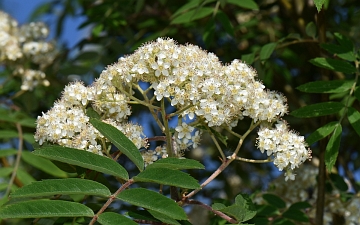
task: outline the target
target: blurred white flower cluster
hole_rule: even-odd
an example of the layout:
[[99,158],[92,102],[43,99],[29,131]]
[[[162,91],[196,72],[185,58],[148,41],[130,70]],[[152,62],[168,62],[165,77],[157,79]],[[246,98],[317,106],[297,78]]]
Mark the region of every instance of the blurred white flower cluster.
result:
[[[312,206],[306,212],[310,219],[314,220],[316,215],[317,183],[318,168],[308,164],[301,167],[297,173],[302,174],[296,180],[287,182],[282,179],[276,179],[269,184],[269,189],[266,193],[274,194],[282,198],[286,203],[288,207],[297,202],[307,202]],[[332,192],[325,194],[324,223],[324,225],[338,224],[333,219],[337,217],[342,217],[344,221],[342,224],[347,225],[356,225],[360,224],[360,216],[359,212],[360,206],[360,193],[352,195],[348,194],[349,200],[342,199],[338,190],[334,188]],[[267,204],[262,197],[262,192],[255,197],[254,201],[258,204]]]
[[[293,169],[305,161],[309,156],[303,137],[287,130],[285,123],[279,120],[287,111],[286,98],[282,95],[273,91],[266,90],[264,85],[256,79],[256,72],[246,64],[236,60],[227,65],[223,65],[215,55],[207,52],[194,45],[177,45],[173,39],[158,38],[156,41],[145,44],[132,54],[121,58],[115,63],[107,67],[91,87],[80,87],[78,83],[68,86],[65,90],[62,98],[57,104],[64,105],[66,111],[62,114],[63,120],[80,130],[75,135],[80,135],[87,121],[83,110],[90,103],[104,119],[110,119],[119,126],[131,113],[127,103],[142,104],[148,107],[156,117],[162,109],[165,100],[174,107],[175,112],[168,115],[162,115],[162,125],[159,118],[155,118],[162,129],[166,131],[164,119],[178,118],[178,123],[173,132],[171,147],[176,156],[181,157],[183,151],[191,146],[195,148],[200,144],[201,132],[197,127],[201,126],[234,128],[244,116],[250,117],[254,122],[270,124],[278,121],[276,130],[262,128],[259,132],[258,146],[263,153],[266,149],[269,156],[274,154],[274,162],[280,169]],[[84,141],[79,139],[76,143],[69,141],[72,134],[46,117],[56,112],[56,106],[50,111],[39,118],[36,139],[41,142],[50,141],[83,149],[89,147],[91,138],[86,134],[83,138],[86,145],[78,145]],[[82,108],[81,116],[85,116],[84,123],[74,125],[75,120],[65,119],[72,108]],[[148,165],[159,157],[167,156],[163,151],[152,150],[143,153]],[[143,100],[133,96],[135,91],[143,95]],[[139,82],[146,82],[150,85],[143,89]],[[287,178],[294,179],[294,175],[288,170]],[[47,127],[45,131],[38,131],[44,128],[45,123]],[[143,132],[136,132],[140,137]],[[87,132],[93,130],[86,127]],[[61,133],[60,139],[56,132]],[[56,115],[57,120],[62,116]],[[65,138],[67,141],[58,141]],[[57,129],[50,127],[54,125]],[[96,146],[94,142],[90,145]]]
[[16,21],[3,11],[0,11],[0,64],[4,65],[12,71],[12,75],[18,76],[22,78],[21,90],[30,91],[38,85],[49,86],[49,82],[46,78],[44,71],[47,66],[52,63],[55,58],[57,53],[54,42],[49,42],[45,41],[49,33],[49,31],[45,24],[40,22],[33,22],[19,27],[17,21]]

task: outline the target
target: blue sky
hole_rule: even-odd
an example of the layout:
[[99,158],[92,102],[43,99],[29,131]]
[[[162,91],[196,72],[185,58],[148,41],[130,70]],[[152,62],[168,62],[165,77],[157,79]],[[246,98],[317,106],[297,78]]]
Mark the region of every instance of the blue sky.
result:
[[[48,2],[53,2],[50,0],[1,0],[0,5],[3,10],[17,20],[19,24],[22,24],[30,22],[29,20],[30,16],[35,9],[42,4]],[[86,18],[77,16],[73,18],[67,18],[64,23],[63,33],[59,40],[58,40],[61,44],[65,43],[70,48],[74,46],[77,42],[81,40],[81,38],[87,34],[88,30],[85,29],[78,31],[77,28]],[[50,27],[50,38],[53,38],[55,35],[55,15],[53,16],[49,16],[41,19]]]

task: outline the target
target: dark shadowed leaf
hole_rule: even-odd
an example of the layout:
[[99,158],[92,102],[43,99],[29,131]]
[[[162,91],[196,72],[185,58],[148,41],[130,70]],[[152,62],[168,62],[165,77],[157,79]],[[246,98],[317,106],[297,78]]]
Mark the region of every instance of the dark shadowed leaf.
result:
[[358,135],[360,136],[360,115],[359,111],[358,111],[352,107],[349,107],[347,113],[348,119],[351,125]]
[[333,173],[329,175],[330,178],[332,182],[335,186],[335,187],[339,189],[339,190],[344,192],[349,190],[349,186],[347,184],[344,179],[344,177],[343,177],[338,174],[335,174]]
[[339,112],[344,106],[342,103],[338,102],[322,102],[324,103],[319,103],[306,106],[296,110],[290,113],[290,115],[301,118],[305,118],[316,117],[321,116],[334,114]]
[[303,92],[310,93],[341,93],[350,90],[354,82],[355,81],[341,80],[334,80],[330,81],[320,81],[310,82],[299,86],[297,89]]
[[231,35],[232,36],[234,36],[234,30],[229,18],[228,17],[224,12],[220,11],[218,11],[216,15],[217,20],[219,20],[221,24],[221,25],[227,33]]
[[277,195],[271,194],[263,194],[263,196],[264,200],[268,202],[269,204],[274,206],[280,209],[284,208],[286,207],[286,203],[279,197]]
[[283,213],[282,216],[286,218],[301,222],[308,222],[309,220],[308,216],[307,216],[303,211],[295,209],[289,209]]
[[199,19],[203,18],[213,13],[214,8],[210,7],[200,7],[202,8],[197,8],[189,10],[189,11],[182,14],[174,18],[171,22],[171,24],[179,24],[186,23]]
[[232,4],[236,5],[240,7],[254,10],[258,10],[259,8],[255,1],[251,0],[240,0],[242,1],[236,0],[226,0],[226,2]]
[[316,59],[311,59],[310,62],[316,66],[323,68],[329,69],[330,70],[337,71],[350,74],[356,72],[356,68],[351,64],[345,61],[341,60],[332,59],[328,58],[314,58]]

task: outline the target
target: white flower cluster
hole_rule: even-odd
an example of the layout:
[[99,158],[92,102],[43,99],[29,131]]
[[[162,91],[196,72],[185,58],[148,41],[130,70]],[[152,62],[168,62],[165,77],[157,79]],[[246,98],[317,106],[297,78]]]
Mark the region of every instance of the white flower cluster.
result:
[[[37,128],[35,136],[35,140],[41,145],[46,141],[58,144],[63,146],[86,150],[101,155],[108,151],[108,147],[109,141],[104,138],[89,122],[89,117],[85,114],[86,108],[90,105],[107,105],[109,102],[126,109],[130,110],[127,105],[126,100],[127,98],[121,94],[113,93],[115,96],[120,95],[122,99],[118,101],[112,97],[106,98],[113,92],[105,92],[111,90],[97,90],[96,85],[88,87],[79,82],[75,82],[65,87],[60,100],[46,113],[38,117],[37,122]],[[144,135],[141,126],[127,122],[125,122],[126,117],[119,118],[118,114],[114,113],[112,108],[93,107],[102,115],[103,121],[115,127],[125,134],[138,148],[145,146]]]
[[[310,218],[315,219],[316,215],[317,185],[318,168],[312,165],[307,164],[298,169],[298,173],[302,175],[295,180],[286,182],[282,179],[276,179],[268,185],[272,188],[267,191],[267,193],[271,193],[281,197],[286,203],[288,207],[297,202],[307,202],[312,206],[307,214]],[[356,225],[360,224],[360,216],[359,212],[360,204],[360,197],[359,193],[354,195],[346,201],[342,200],[338,191],[335,188],[331,193],[327,192],[325,195],[324,222],[325,225],[330,225],[334,224],[333,219],[335,215],[344,217],[344,225]],[[266,203],[262,197],[262,192],[255,197],[254,201],[258,204],[264,204]]]
[[194,45],[178,45],[171,39],[158,38],[156,42],[149,43],[139,48],[134,54],[120,58],[118,62],[110,66],[101,73],[100,79],[105,84],[105,88],[113,86],[127,88],[138,81],[151,82],[157,100],[159,101],[165,98],[177,109],[185,109],[182,116],[188,116],[191,120],[195,115],[206,122],[208,126],[231,126],[244,116],[248,116],[256,121],[260,120],[273,121],[285,114],[287,110],[286,99],[278,93],[265,90],[265,86],[255,79],[256,73],[252,68],[236,59],[231,64],[224,66],[214,54],[205,51]]
[[[184,150],[191,146],[194,148],[198,147],[200,140],[200,136],[201,134],[199,130],[196,130],[195,132],[195,128],[191,126],[184,122],[181,122],[183,123],[175,128],[177,135],[175,133],[175,136],[177,136],[176,141],[178,145],[180,150]],[[181,151],[180,154],[178,155],[181,155]]]
[[285,169],[286,171],[285,176],[286,176],[285,180],[289,179],[294,180],[296,175],[292,173],[292,170],[296,168],[301,164],[311,157],[311,150],[307,149],[307,145],[305,141],[303,136],[300,136],[294,132],[289,130],[287,125],[285,121],[279,120],[275,125],[275,129],[265,125],[261,126],[258,132],[257,145],[262,153],[266,152],[268,156],[274,156],[274,163],[279,169],[281,171]]
[[[57,52],[55,48],[55,43],[43,41],[48,35],[49,31],[45,24],[39,22],[26,24],[20,27],[18,25],[16,21],[4,12],[0,11],[0,63],[3,64],[13,71],[13,75],[20,76],[23,82],[21,86],[21,90],[31,90],[38,85],[49,86],[49,81],[45,79],[45,74],[43,71],[45,67],[52,63],[56,56]],[[31,68],[27,66],[30,62],[37,67],[35,68]]]
[[[132,54],[121,58],[115,63],[109,66],[103,71],[92,87],[82,87],[78,82],[65,88],[62,99],[58,104],[65,104],[66,110],[77,108],[84,110],[89,102],[104,119],[110,119],[118,125],[132,113],[127,103],[130,99],[137,103],[151,105],[158,110],[158,104],[155,100],[169,102],[177,111],[173,115],[178,117],[178,123],[173,136],[171,146],[176,155],[181,156],[182,151],[192,146],[196,148],[200,141],[201,132],[195,129],[197,124],[213,127],[226,127],[230,129],[236,125],[245,115],[256,121],[271,123],[278,121],[287,111],[286,98],[277,92],[266,90],[263,84],[256,80],[256,72],[246,64],[236,60],[227,65],[223,65],[215,55],[207,52],[194,45],[177,45],[173,39],[158,38],[155,42],[145,44]],[[276,130],[265,128],[259,131],[258,146],[262,152],[267,151],[268,155],[274,154],[274,162],[280,170],[287,169],[287,178],[294,179],[294,175],[290,171],[305,161],[309,156],[303,138],[288,130],[284,123],[278,122]],[[159,156],[165,156],[157,151],[154,150],[142,153],[148,165]],[[45,133],[37,134],[37,140],[42,141],[46,140],[56,142],[49,133],[57,131],[49,127]],[[140,91],[144,97],[144,101],[139,103],[133,95],[135,91]],[[56,126],[64,135],[59,139],[70,139],[66,129]],[[140,81],[149,83],[150,87],[146,90],[141,89]],[[192,121],[193,126],[184,122],[188,117]],[[135,138],[141,136],[141,132],[136,132]],[[78,148],[89,148],[88,141],[87,144]],[[42,49],[34,49],[33,52],[38,52]],[[73,120],[69,119],[70,123],[74,124]],[[88,136],[82,139],[88,140]],[[74,135],[80,135],[81,132]]]
[[167,153],[166,148],[165,146],[158,146],[154,149],[156,150],[152,150],[142,151],[141,153],[144,160],[145,166],[149,165],[156,161],[160,158],[166,158],[168,157]]

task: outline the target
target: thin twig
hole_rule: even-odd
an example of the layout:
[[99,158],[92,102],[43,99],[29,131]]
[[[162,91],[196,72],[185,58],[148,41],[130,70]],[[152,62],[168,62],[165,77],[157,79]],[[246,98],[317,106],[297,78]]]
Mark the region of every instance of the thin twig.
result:
[[89,224],[89,225],[93,225],[97,220],[100,214],[104,212],[111,203],[116,199],[117,195],[131,185],[134,181],[133,179],[129,179],[126,183],[121,186],[115,193],[111,195],[107,201],[96,214],[92,219]]
[[237,224],[239,222],[234,219],[223,213],[217,210],[212,209],[212,207],[210,207],[210,206],[203,203],[199,201],[193,200],[187,200],[186,202],[187,204],[191,204],[198,205],[210,211],[224,219],[229,222],[233,224]]
[[15,163],[14,168],[12,172],[12,176],[11,177],[8,185],[4,196],[6,196],[6,197],[10,194],[11,188],[13,184],[16,177],[17,171],[19,167],[22,154],[23,148],[23,134],[21,125],[18,123],[15,124],[18,132],[18,141],[19,139],[18,145],[18,149]]

